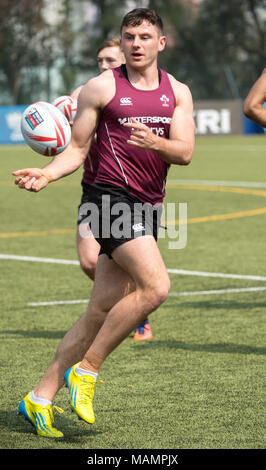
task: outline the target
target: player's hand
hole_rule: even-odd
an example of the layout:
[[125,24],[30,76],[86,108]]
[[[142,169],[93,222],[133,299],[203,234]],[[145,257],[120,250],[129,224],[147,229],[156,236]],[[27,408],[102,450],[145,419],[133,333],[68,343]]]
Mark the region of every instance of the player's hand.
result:
[[151,131],[149,127],[132,117],[130,122],[124,123],[124,126],[131,128],[131,132],[130,139],[126,141],[130,145],[145,149],[153,149],[156,145],[158,137]]
[[26,168],[28,169],[23,169],[12,172],[13,175],[16,176],[15,183],[19,188],[24,189],[31,191],[37,192],[46,187],[51,180],[52,182],[52,178],[47,170],[35,168]]

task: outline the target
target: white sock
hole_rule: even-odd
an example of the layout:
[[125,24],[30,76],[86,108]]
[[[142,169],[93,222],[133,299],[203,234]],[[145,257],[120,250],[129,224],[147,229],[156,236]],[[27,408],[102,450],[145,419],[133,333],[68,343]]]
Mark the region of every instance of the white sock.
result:
[[89,375],[93,377],[94,378],[94,382],[96,382],[98,375],[98,373],[93,372],[83,369],[78,366],[76,366],[75,370],[78,376],[79,375]]
[[52,405],[52,402],[46,399],[45,399],[38,397],[34,394],[34,391],[32,391],[29,398],[30,398],[31,401],[42,406]]

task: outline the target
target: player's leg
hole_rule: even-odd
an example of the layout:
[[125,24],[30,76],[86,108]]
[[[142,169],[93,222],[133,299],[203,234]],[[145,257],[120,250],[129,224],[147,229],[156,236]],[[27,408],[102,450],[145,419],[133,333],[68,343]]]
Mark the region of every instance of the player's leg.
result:
[[[91,344],[82,361],[69,368],[65,375],[65,379],[70,392],[70,399],[71,405],[79,417],[90,423],[94,423],[94,415],[92,405],[95,384],[100,366],[106,358],[151,311],[155,310],[167,297],[169,289],[169,280],[167,272],[156,243],[153,237],[141,237],[124,244],[114,250],[113,257],[115,261],[111,261],[104,255],[99,257],[93,291],[86,314],[88,336],[92,325],[97,325],[98,331],[97,335],[94,330],[94,340],[91,336],[89,342]],[[53,365],[55,369],[55,378],[51,382],[51,367],[48,375],[41,382],[37,390],[41,394],[40,388],[52,398],[57,391],[59,385],[56,381],[56,377],[61,377],[59,367],[63,371],[66,365],[60,358],[72,355],[62,349],[62,342]],[[73,345],[68,345],[73,351]]]
[[[86,314],[87,320],[87,325],[98,325],[100,332],[103,322],[103,317],[106,320],[112,307],[122,298],[129,295],[135,288],[135,284],[124,270],[106,255],[101,255],[97,265],[94,287]],[[82,369],[80,362],[77,361],[72,363],[65,375],[65,381],[70,393],[70,402],[72,409],[76,412],[79,417],[89,423],[94,423],[95,419],[92,405],[92,401],[94,394],[94,389],[98,374],[92,367],[89,371]],[[94,341],[90,340],[90,344]]]
[[[76,237],[77,249],[81,267],[85,274],[93,281],[95,277],[95,272],[98,256],[100,250],[100,246],[93,236],[93,235],[87,223],[83,223],[78,226],[77,231]],[[146,319],[137,326],[134,333],[133,340],[136,341],[143,341],[150,340],[153,338],[151,326],[147,317]]]
[[[165,300],[169,291],[170,283],[166,268],[154,237],[143,236],[132,240],[120,246],[113,251],[112,255],[114,260],[122,269],[135,282],[135,290],[117,301],[109,312],[102,326],[81,363],[81,367],[97,372],[105,359],[129,334],[141,322]],[[98,284],[95,290],[95,294],[99,296],[94,299],[96,305],[101,302],[101,291],[105,289],[104,285]]]
[[[53,413],[52,401],[56,393],[64,384],[64,375],[69,368],[80,360],[90,346],[102,325],[106,317],[107,313],[118,300],[135,288],[134,282],[114,261],[109,259],[106,255],[100,255],[96,272],[96,281],[91,300],[85,313],[68,332],[60,343],[54,358],[43,377],[33,391],[26,396],[21,402],[19,406],[18,412],[24,416],[35,428],[38,434],[48,437],[57,438],[64,435],[53,426],[54,420]],[[85,419],[90,422],[94,422],[94,416],[91,404],[93,394],[90,393],[90,406],[86,408],[87,416],[89,410],[89,417]],[[94,391],[94,381],[90,375],[88,379],[93,381],[86,386]],[[69,386],[69,376],[66,384]],[[57,406],[57,410],[61,411]],[[43,422],[46,423],[44,427]]]
[[[87,313],[90,323],[98,316],[102,318],[103,313],[106,312],[105,320],[90,347],[84,356],[83,360],[70,368],[64,376],[70,393],[70,402],[72,408],[80,418],[89,423],[94,423],[95,419],[92,404],[93,397],[99,369],[106,358],[148,314],[157,308],[167,297],[170,285],[168,275],[154,237],[143,236],[132,240],[116,248],[112,253],[115,263],[111,265],[111,269],[106,279],[106,259],[103,258],[101,276],[97,276],[98,271],[97,267],[93,292]],[[115,269],[119,274],[115,280],[116,285],[119,281],[122,285],[125,277],[133,280],[132,288],[124,290],[123,295],[115,296],[110,293],[111,303],[106,302],[105,291],[109,289],[108,283],[112,282]]]
[[101,255],[98,261],[93,289],[88,307],[86,311],[82,316],[66,334],[59,345],[54,358],[43,377],[34,389],[34,393],[38,396],[52,401],[55,395],[64,384],[64,374],[69,367],[81,360],[93,341],[105,320],[108,312],[119,299],[130,292],[134,287],[132,280],[116,263],[105,255]]
[[94,280],[96,266],[100,249],[100,246],[93,236],[87,224],[80,224],[77,229],[76,238],[77,249],[81,267],[85,274],[92,280]]

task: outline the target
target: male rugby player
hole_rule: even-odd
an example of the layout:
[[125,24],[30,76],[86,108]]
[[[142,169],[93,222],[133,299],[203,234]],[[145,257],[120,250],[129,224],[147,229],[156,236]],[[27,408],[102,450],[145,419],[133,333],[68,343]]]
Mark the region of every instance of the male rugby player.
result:
[[[61,437],[62,433],[52,426],[54,422],[52,402],[56,394],[65,382],[69,389],[71,406],[80,418],[89,423],[93,423],[95,419],[92,404],[95,385],[100,368],[108,357],[147,315],[157,309],[168,296],[170,285],[168,274],[156,242],[158,224],[157,211],[144,216],[141,207],[145,204],[150,208],[159,208],[162,204],[167,173],[171,164],[186,165],[191,162],[194,146],[194,127],[192,98],[188,87],[157,67],[158,54],[165,48],[166,40],[161,19],[153,10],[140,8],[130,12],[124,17],[121,27],[121,44],[127,64],[115,69],[109,70],[85,84],[79,95],[78,110],[74,123],[71,142],[65,151],[56,157],[43,169],[32,168],[14,171],[18,187],[37,192],[52,182],[73,172],[84,163],[96,131],[99,156],[99,165],[96,178],[92,184],[89,199],[98,210],[100,231],[95,230],[95,236],[101,247],[96,269],[95,280],[89,305],[82,318],[83,326],[75,336],[75,326],[70,331],[66,348],[60,344],[53,360],[35,389],[22,400],[19,406],[19,412],[29,419],[39,434],[51,437]],[[116,230],[110,230],[108,238],[105,233],[107,226],[116,227],[118,217],[112,209],[123,202],[126,209],[123,224],[131,229],[121,238]],[[83,359],[79,363],[81,347],[84,353]]]
[[[80,218],[76,236],[77,247],[81,268],[90,279],[94,280],[97,261],[100,249],[100,245],[95,239],[90,229],[88,224],[83,223],[84,219]],[[106,41],[101,45],[97,51],[97,60],[100,73],[119,66],[125,61],[123,53],[120,46],[120,38],[118,37]],[[90,184],[95,180],[98,168],[98,159],[97,144],[94,140],[91,145],[89,153],[84,163],[84,170],[82,182],[82,186],[83,192],[81,202],[82,204],[86,199]],[[133,340],[138,341],[145,341],[153,338],[151,326],[147,318],[137,326],[134,333]],[[71,97],[77,99],[81,90],[82,86],[79,86],[71,95]]]

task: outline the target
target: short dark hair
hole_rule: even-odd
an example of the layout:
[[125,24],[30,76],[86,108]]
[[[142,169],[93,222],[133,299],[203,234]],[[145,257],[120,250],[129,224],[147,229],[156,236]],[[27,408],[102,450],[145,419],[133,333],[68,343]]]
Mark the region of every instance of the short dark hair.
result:
[[121,32],[123,27],[131,25],[132,26],[138,26],[143,23],[142,22],[146,20],[148,22],[156,26],[160,31],[163,35],[163,22],[159,15],[153,10],[152,9],[144,8],[136,8],[129,12],[125,15],[122,21],[121,28]]

